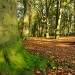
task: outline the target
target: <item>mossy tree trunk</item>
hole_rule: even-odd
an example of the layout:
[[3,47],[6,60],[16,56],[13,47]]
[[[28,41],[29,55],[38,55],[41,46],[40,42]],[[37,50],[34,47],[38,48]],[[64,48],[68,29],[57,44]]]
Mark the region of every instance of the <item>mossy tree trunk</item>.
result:
[[[31,75],[27,73],[32,73],[30,74],[34,75],[33,71],[31,70],[31,71],[28,69],[31,69],[32,65],[31,67],[32,64],[33,66],[32,60],[35,60],[30,58],[34,57],[26,51],[24,47],[23,47],[20,39],[18,33],[18,28],[16,14],[17,8],[17,4],[16,0],[0,0],[0,74],[4,75],[3,73],[7,74],[8,75]],[[31,72],[27,72],[29,71],[30,71]]]
[[18,37],[17,23],[17,22],[16,19],[17,21],[16,14],[16,2],[12,0],[11,1],[7,0],[9,1],[3,0],[2,1],[0,0],[0,43],[1,45],[7,43],[10,45],[11,44],[12,44],[17,41]]
[[16,0],[7,0],[9,1],[5,0],[0,0],[0,71],[8,71],[8,66],[7,68],[8,64],[12,63],[10,62],[14,63],[13,60],[14,59],[10,57],[13,57],[14,54],[11,52],[16,52],[16,51],[11,51],[10,53],[10,48],[12,48],[14,50],[13,47],[14,46],[15,48],[14,43],[16,46],[16,42],[17,43],[19,39],[18,32],[17,22],[16,13]]

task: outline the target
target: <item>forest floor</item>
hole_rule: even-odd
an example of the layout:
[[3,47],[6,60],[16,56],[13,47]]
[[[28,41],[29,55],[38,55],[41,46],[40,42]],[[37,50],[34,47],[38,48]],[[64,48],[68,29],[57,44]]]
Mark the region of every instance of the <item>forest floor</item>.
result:
[[[54,37],[47,38],[37,37],[29,37],[27,41],[23,41],[23,43],[26,49],[30,52],[34,54],[43,55],[45,55],[49,57],[50,58],[54,59],[55,63],[56,62],[62,63],[60,62],[64,63],[62,62],[66,63],[70,63],[75,64],[75,37],[62,37],[58,40],[54,39]],[[71,67],[74,68],[70,70],[73,70],[75,72],[75,68],[75,67]],[[74,74],[68,74],[71,75],[75,75],[75,74],[74,72]],[[62,74],[65,75],[69,75],[67,74]],[[60,73],[59,75],[61,75]]]

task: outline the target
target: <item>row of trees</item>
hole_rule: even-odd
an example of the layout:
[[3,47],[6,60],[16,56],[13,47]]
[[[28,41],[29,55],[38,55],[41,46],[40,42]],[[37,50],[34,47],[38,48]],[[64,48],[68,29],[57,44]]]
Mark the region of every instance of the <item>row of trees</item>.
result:
[[69,36],[71,35],[73,36],[75,32],[75,1],[73,0],[35,0],[29,1],[31,0],[26,1],[28,0],[23,0],[23,5],[24,7],[22,8],[18,8],[22,10],[23,17],[23,21],[21,22],[24,22],[20,25],[23,25],[23,34],[25,35],[34,36],[38,36],[47,37],[55,35],[55,38],[59,39],[60,34],[61,35],[65,36]]

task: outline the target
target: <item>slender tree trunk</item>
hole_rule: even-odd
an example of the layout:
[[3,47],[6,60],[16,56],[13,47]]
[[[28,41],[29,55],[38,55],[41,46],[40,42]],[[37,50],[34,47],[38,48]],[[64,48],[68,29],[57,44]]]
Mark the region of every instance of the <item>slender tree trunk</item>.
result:
[[27,9],[27,0],[23,0],[24,8],[24,15],[26,13]]
[[24,8],[24,23],[23,32],[23,36],[24,38],[28,36],[29,34],[29,15],[30,13],[28,9],[29,8],[27,4],[28,4],[28,1],[27,0],[23,0]]
[[49,36],[49,32],[48,21],[48,5],[47,0],[46,1],[46,38],[50,37]]
[[60,35],[60,27],[61,19],[62,11],[61,4],[61,0],[57,0],[57,5],[56,18],[56,26],[55,35],[55,39],[59,39]]
[[[29,36],[31,36],[31,13],[29,16]],[[30,12],[31,12],[31,11],[30,10]]]
[[57,0],[57,4],[56,15],[56,24],[55,35],[55,39],[57,39],[57,30],[58,20],[59,12],[58,14],[59,10],[59,1]]
[[[75,13],[74,15],[74,37],[75,35]],[[74,12],[75,10],[75,0],[74,1]]]

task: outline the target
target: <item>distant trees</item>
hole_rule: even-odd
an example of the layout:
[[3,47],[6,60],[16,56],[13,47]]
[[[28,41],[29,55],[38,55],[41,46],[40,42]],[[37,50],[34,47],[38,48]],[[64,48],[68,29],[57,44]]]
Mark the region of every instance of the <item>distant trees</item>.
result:
[[[74,19],[74,8],[75,10],[74,5],[75,5],[74,0],[70,1],[72,0],[65,0],[67,1],[63,0],[32,0],[34,1],[27,0],[29,1],[23,0],[24,6],[24,12],[25,10],[24,17],[24,23],[25,21],[24,25],[24,29],[23,32],[27,32],[27,36],[36,36],[40,37],[38,36],[44,37],[55,36],[55,39],[59,39],[60,36],[74,36],[74,26],[75,22],[73,21]],[[26,36],[26,33],[25,34]]]

